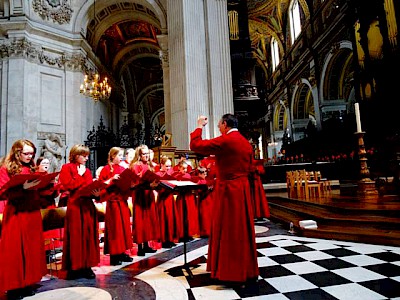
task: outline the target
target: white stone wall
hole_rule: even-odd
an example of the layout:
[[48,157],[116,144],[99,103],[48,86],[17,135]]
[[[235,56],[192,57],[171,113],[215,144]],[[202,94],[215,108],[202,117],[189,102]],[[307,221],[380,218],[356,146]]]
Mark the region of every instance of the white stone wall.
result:
[[62,15],[55,18],[49,17],[42,17],[43,11],[36,10],[32,1],[5,1],[2,7],[2,14],[11,19],[0,19],[0,32],[5,36],[0,41],[0,156],[5,155],[15,140],[22,138],[31,139],[39,149],[49,132],[53,132],[58,134],[62,137],[69,149],[76,143],[83,143],[87,137],[88,131],[99,124],[100,116],[103,116],[103,122],[108,128],[110,120],[114,115],[110,113],[108,105],[102,102],[94,103],[93,99],[82,96],[78,90],[83,79],[83,63],[86,58],[85,54],[88,47],[83,40],[79,30],[74,30],[74,18],[83,11],[82,4],[86,1],[71,1],[73,6],[69,21]]

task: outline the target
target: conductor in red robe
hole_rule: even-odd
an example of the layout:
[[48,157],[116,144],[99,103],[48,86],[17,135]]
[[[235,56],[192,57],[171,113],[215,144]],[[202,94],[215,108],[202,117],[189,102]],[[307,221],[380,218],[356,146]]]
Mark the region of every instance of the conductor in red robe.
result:
[[239,132],[237,118],[231,114],[224,114],[218,124],[221,136],[207,140],[202,140],[202,128],[208,124],[208,118],[204,116],[198,117],[197,128],[191,133],[190,147],[194,152],[206,156],[215,154],[217,176],[214,194],[214,202],[207,263],[207,271],[211,272],[211,278],[221,281],[225,284],[231,284],[235,285],[257,280],[259,273],[256,248],[254,225],[254,217],[249,180],[249,175],[252,169],[253,154],[251,145]]

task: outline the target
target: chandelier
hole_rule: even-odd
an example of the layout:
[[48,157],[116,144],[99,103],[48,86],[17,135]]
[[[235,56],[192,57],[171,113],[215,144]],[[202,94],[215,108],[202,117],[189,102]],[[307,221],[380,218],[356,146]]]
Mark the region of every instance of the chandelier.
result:
[[95,102],[99,101],[100,100],[106,100],[110,97],[111,91],[111,87],[108,83],[108,80],[106,76],[103,81],[100,81],[100,77],[99,74],[95,74],[89,78],[89,76],[85,75],[83,84],[81,84],[80,89],[80,93],[88,97],[92,97]]

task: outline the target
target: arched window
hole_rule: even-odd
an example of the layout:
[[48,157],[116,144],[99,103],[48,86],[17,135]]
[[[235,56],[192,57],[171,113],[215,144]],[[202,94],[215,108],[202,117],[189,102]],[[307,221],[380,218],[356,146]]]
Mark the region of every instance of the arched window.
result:
[[272,66],[272,71],[276,71],[275,70],[279,64],[280,60],[279,55],[279,48],[277,40],[273,37],[271,41],[271,48]]
[[294,43],[294,42],[299,35],[301,31],[300,6],[298,0],[293,0],[289,9],[290,30],[292,43]]

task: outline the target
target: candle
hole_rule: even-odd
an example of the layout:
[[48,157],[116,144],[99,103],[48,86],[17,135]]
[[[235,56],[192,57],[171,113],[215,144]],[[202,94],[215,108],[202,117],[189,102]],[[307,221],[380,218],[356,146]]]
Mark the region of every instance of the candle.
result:
[[357,132],[362,132],[361,126],[360,113],[359,107],[359,103],[355,103],[355,114],[356,118]]

